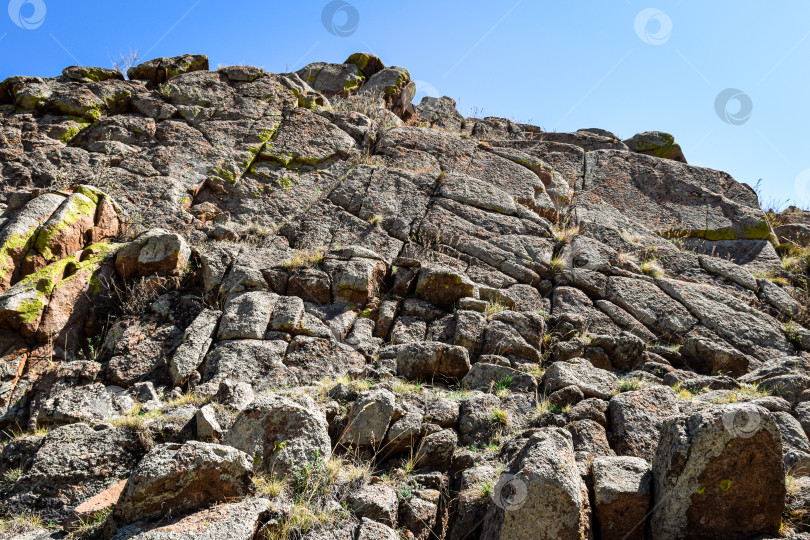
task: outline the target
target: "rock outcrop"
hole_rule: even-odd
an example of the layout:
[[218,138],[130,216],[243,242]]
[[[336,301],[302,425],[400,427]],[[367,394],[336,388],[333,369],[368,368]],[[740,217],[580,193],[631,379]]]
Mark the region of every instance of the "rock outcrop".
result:
[[10,77],[0,85],[0,536],[6,519],[32,514],[64,532],[77,527],[104,538],[321,538],[333,540],[583,538],[737,538],[810,533],[805,481],[810,473],[810,245],[810,214],[797,208],[765,214],[753,189],[720,171],[689,165],[673,135],[651,130],[623,140],[603,128],[556,134],[501,118],[464,118],[448,96],[413,102],[415,84],[406,68],[387,66],[374,55],[357,52],[341,63],[313,63],[293,73],[274,74],[248,65],[211,68],[203,54],[151,60],[122,72],[72,65],[56,77]]

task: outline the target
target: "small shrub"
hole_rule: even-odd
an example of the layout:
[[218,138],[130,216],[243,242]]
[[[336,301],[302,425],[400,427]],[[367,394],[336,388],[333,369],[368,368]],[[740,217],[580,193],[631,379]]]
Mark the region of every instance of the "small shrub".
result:
[[555,234],[557,241],[563,243],[569,243],[574,237],[580,233],[580,229],[579,226],[575,226],[571,227],[557,228],[556,227],[552,229]]
[[255,485],[259,496],[267,498],[274,498],[284,493],[287,486],[285,480],[264,474],[257,474],[253,479]]
[[490,417],[492,422],[497,425],[502,426],[506,426],[508,423],[508,417],[507,412],[502,409],[496,408],[491,413]]
[[639,377],[624,377],[619,380],[618,387],[618,393],[637,390],[643,387],[645,383],[644,380]]
[[549,271],[553,274],[558,274],[563,272],[564,268],[564,261],[559,258],[553,258],[549,263]]
[[173,87],[167,83],[162,83],[157,86],[156,91],[164,100],[168,100],[173,89]]
[[640,268],[643,274],[654,277],[658,277],[663,275],[664,271],[662,267],[658,264],[656,260],[649,260],[641,263]]
[[320,263],[323,259],[326,249],[324,246],[320,246],[312,248],[295,250],[292,256],[281,262],[281,266],[290,270],[305,267],[311,267]]
[[70,539],[77,539],[93,538],[97,536],[109,517],[113,510],[113,506],[109,506],[101,511],[93,518],[86,521],[80,517],[78,527],[70,533],[67,538]]
[[481,482],[476,486],[480,493],[481,499],[489,498],[492,494],[494,487],[494,483],[491,481],[484,481],[486,482]]
[[485,311],[485,315],[488,317],[508,309],[508,306],[502,303],[495,301],[497,302],[488,302]]
[[420,394],[422,390],[422,385],[421,381],[415,381],[413,382],[401,380],[396,380],[394,384],[394,392],[398,394],[407,394],[415,392]]
[[19,479],[23,476],[24,472],[23,466],[16,468],[7,470],[0,479],[0,487],[10,487],[14,486]]
[[302,537],[308,532],[323,527],[335,527],[351,519],[351,515],[341,504],[350,492],[368,480],[368,469],[351,466],[342,458],[334,456],[325,462],[319,459],[303,468],[291,481],[288,487],[292,501],[291,506],[287,514],[263,528],[261,535],[265,540],[289,540]]

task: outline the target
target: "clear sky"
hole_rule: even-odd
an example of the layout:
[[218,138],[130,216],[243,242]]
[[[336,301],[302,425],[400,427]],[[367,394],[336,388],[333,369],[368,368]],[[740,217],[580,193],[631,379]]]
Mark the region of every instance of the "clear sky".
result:
[[625,139],[640,131],[659,130],[673,133],[690,163],[728,171],[738,180],[753,185],[761,178],[764,202],[810,204],[810,159],[808,129],[810,118],[810,2],[803,0],[773,2],[749,1],[661,0],[651,5],[648,0],[552,1],[529,0],[479,1],[292,1],[138,0],[10,0],[8,16],[0,16],[0,79],[16,74],[54,76],[69,64],[107,66],[122,53],[137,49],[142,59],[190,53],[207,53],[212,65],[253,64],[274,72],[294,71],[313,61],[342,62],[354,51],[377,53],[386,64],[407,67],[423,95],[447,95],[456,99],[463,115],[503,116],[559,132],[599,126]]

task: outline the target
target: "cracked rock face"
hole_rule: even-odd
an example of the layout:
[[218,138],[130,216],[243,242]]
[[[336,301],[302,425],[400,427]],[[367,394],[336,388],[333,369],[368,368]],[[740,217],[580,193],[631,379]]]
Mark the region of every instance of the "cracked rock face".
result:
[[416,105],[410,72],[360,52],[341,63],[315,62],[293,73],[274,74],[248,65],[211,69],[204,54],[150,60],[124,73],[70,65],[57,77],[12,77],[0,83],[0,519],[34,512],[61,529],[88,515],[103,538],[252,538],[283,533],[310,539],[465,538],[742,538],[810,530],[796,517],[807,511],[801,485],[810,470],[810,336],[807,213],[796,208],[765,216],[752,189],[722,172],[689,165],[673,135],[651,130],[623,140],[603,128],[556,134],[501,118],[463,118],[451,98],[426,98]]

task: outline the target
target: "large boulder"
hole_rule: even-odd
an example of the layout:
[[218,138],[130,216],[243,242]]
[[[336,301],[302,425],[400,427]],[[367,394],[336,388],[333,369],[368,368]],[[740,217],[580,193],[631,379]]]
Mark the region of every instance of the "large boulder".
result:
[[156,84],[165,83],[170,79],[182,74],[197,71],[210,69],[207,55],[195,55],[185,54],[185,55],[168,58],[162,57],[156,58],[129,68],[127,72],[128,78],[132,80],[145,80]]
[[687,415],[672,416],[663,421],[660,440],[653,462],[654,494],[654,508],[651,520],[651,531],[654,538],[660,539],[721,537],[731,539],[746,539],[761,535],[776,535],[780,528],[782,514],[785,508],[785,471],[782,461],[782,445],[778,427],[767,410],[751,404],[734,404],[724,407],[709,407]]
[[680,146],[676,143],[673,135],[658,131],[650,131],[639,133],[624,141],[628,148],[633,151],[639,153],[686,163],[686,159]]
[[568,361],[562,361],[556,362],[549,367],[544,376],[544,385],[546,396],[558,390],[572,385],[578,387],[586,398],[592,397],[607,400],[618,390],[619,378],[607,370],[595,367],[587,360],[583,358],[575,358]]
[[650,386],[639,390],[621,393],[610,399],[607,412],[609,440],[617,454],[642,458],[650,461],[655,454],[658,443],[661,423],[664,418],[679,412],[677,399],[674,390],[664,386]]
[[149,276],[153,274],[168,275],[179,275],[188,263],[191,255],[191,250],[184,238],[178,234],[159,229],[155,229],[143,235],[121,248],[117,254],[115,265],[120,276],[125,279]]
[[514,540],[526,538],[566,540],[578,540],[589,533],[589,521],[585,513],[587,495],[583,496],[580,477],[575,463],[570,435],[562,429],[546,428],[532,435],[519,454],[510,473],[502,473],[493,493],[493,503],[486,514],[481,540]]
[[239,413],[232,426],[223,439],[223,443],[244,451],[256,461],[256,469],[282,478],[291,477],[297,472],[320,461],[327,461],[331,454],[331,443],[328,433],[328,425],[324,414],[311,398],[304,396],[288,399],[275,394],[261,396]]
[[214,540],[218,539],[239,540],[254,540],[264,521],[284,514],[267,499],[250,497],[239,501],[220,504],[190,514],[156,522],[140,522],[122,527],[111,540]]
[[420,269],[416,289],[417,296],[433,304],[440,306],[452,307],[460,298],[477,296],[475,284],[463,274],[446,267],[436,266],[425,266]]
[[[613,150],[597,150],[585,154],[586,173],[581,185],[593,197],[598,197],[618,210],[629,219],[654,231],[711,240],[766,239],[770,236],[770,228],[759,205],[756,194],[750,187],[739,183],[726,173],[710,169],[691,166],[671,160],[663,161],[655,157]],[[704,199],[712,199],[713,205],[706,205]]]
[[396,353],[397,371],[400,375],[410,379],[416,379],[429,380],[434,378],[460,379],[466,375],[470,368],[470,364],[468,352],[464,347],[437,342],[422,342],[420,343],[409,343],[398,348]]
[[98,494],[129,477],[139,460],[145,453],[145,448],[134,431],[126,428],[109,428],[96,431],[86,424],[78,423],[53,429],[37,447],[31,461],[15,484],[10,493],[6,493],[0,502],[0,511],[6,514],[16,514],[35,509],[43,516],[57,521],[67,517],[72,508],[89,498]]
[[169,514],[176,515],[208,506],[213,503],[250,495],[256,490],[252,480],[253,464],[250,456],[232,447],[196,441],[190,441],[184,444],[167,444],[156,446],[140,462],[125,486],[112,514],[112,521],[119,526],[142,520],[154,520]]
[[597,457],[592,464],[595,515],[602,540],[626,539],[645,540],[646,520],[651,502],[651,481],[652,477],[649,464],[641,458],[627,457]]
[[219,310],[203,310],[184,332],[183,341],[174,354],[169,365],[169,371],[173,384],[182,385],[201,364],[212,342],[221,314]]
[[383,389],[364,391],[352,405],[346,427],[340,438],[341,444],[359,447],[378,447],[382,444],[394,411],[395,397],[390,391]]

